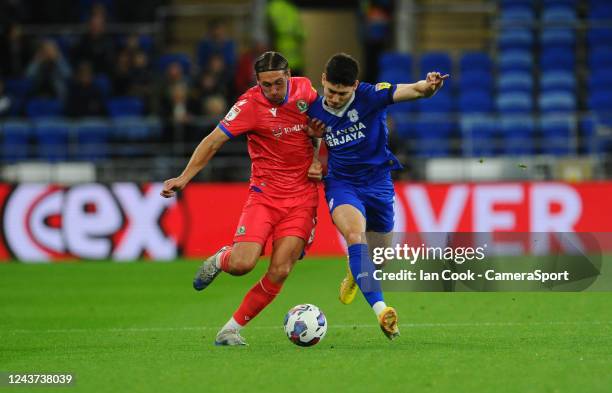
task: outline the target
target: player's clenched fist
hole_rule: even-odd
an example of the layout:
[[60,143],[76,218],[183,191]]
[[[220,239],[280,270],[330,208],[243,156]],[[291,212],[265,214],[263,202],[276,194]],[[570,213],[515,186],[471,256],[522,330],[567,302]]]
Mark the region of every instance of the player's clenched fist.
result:
[[307,135],[311,137],[321,138],[325,132],[325,125],[321,120],[314,118],[309,118],[308,121],[307,131]]
[[162,197],[169,198],[175,195],[175,192],[182,190],[186,186],[187,182],[179,178],[173,178],[165,181],[164,186],[160,194]]
[[317,180],[317,181],[322,179],[322,164],[317,160],[313,160],[313,161],[309,168],[308,173],[308,178],[312,180]]

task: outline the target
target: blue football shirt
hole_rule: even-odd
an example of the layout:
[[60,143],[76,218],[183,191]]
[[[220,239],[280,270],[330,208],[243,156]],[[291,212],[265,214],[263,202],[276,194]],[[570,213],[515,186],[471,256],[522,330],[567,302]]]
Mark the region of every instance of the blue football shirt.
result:
[[326,131],[323,137],[329,151],[328,176],[349,181],[358,184],[366,184],[372,179],[388,174],[390,170],[401,169],[402,167],[398,160],[391,152],[388,146],[388,129],[386,123],[386,107],[393,103],[393,94],[397,86],[386,83],[378,83],[377,85],[361,82],[349,102],[339,110],[335,110],[326,106],[323,97],[318,97],[308,110],[308,116],[321,120],[326,126]]

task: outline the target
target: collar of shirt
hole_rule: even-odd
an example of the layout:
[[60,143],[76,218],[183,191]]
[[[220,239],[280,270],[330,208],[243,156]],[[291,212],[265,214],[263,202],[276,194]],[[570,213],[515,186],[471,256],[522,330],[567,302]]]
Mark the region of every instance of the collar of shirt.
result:
[[342,117],[353,102],[355,98],[355,93],[354,91],[352,95],[346,104],[342,107],[337,109],[329,107],[326,103],[324,98],[321,100],[323,108],[329,113],[338,117]]

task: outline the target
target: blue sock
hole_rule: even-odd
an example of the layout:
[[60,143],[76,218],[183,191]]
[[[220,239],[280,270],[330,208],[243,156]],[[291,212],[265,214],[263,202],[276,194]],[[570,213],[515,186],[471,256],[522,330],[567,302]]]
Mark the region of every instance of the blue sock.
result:
[[349,265],[354,278],[356,282],[371,307],[377,302],[384,301],[380,283],[380,281],[374,279],[373,274],[374,270],[374,265],[370,258],[367,244],[355,244],[348,247],[349,257]]

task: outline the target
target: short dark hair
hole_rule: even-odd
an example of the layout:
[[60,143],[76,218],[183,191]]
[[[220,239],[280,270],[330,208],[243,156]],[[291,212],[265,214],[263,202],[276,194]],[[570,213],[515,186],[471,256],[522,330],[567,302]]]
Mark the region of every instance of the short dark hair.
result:
[[257,74],[261,72],[274,71],[280,71],[278,70],[287,71],[289,67],[287,59],[278,52],[273,51],[265,52],[256,59],[254,66],[255,73]]
[[345,53],[338,53],[329,59],[325,67],[326,80],[333,84],[339,84],[345,86],[353,86],[357,78],[359,71],[359,63],[352,57]]

